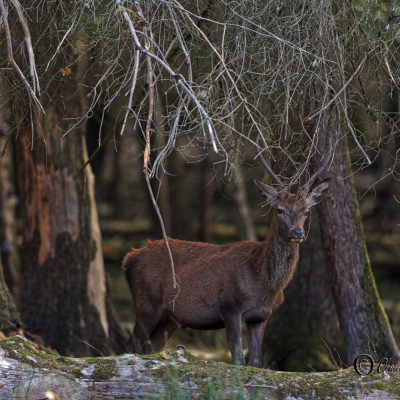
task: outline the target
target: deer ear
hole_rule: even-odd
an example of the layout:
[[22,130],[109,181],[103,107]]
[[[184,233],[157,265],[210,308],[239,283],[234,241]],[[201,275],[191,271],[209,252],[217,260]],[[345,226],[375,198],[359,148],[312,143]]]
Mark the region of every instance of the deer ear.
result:
[[310,207],[314,205],[319,203],[322,199],[322,195],[324,191],[328,189],[329,185],[329,181],[330,179],[328,178],[314,188],[308,196],[308,204]]
[[267,202],[274,206],[276,202],[276,200],[278,196],[278,191],[274,188],[273,187],[266,184],[265,184],[256,178],[255,177],[254,181],[256,185],[261,191],[261,192],[266,198]]

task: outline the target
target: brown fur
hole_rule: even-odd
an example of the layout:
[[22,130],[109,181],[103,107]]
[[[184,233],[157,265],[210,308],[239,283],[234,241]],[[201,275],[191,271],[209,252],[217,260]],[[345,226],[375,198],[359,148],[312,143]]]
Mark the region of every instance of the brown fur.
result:
[[[269,197],[270,202],[280,215],[274,214],[266,240],[262,242],[245,241],[224,245],[168,239],[174,261],[178,290],[173,288],[170,262],[164,240],[154,241],[139,249],[133,249],[124,257],[123,266],[134,299],[136,311],[136,322],[132,340],[133,351],[140,353],[160,350],[177,327],[181,326],[196,329],[216,329],[225,327],[230,350],[235,363],[244,364],[241,337],[241,323],[246,322],[248,331],[249,365],[261,366],[262,360],[261,346],[266,323],[271,314],[284,300],[283,291],[292,278],[298,262],[299,242],[304,236],[303,226],[309,207],[316,202],[316,193],[298,197],[287,192],[278,198],[278,194],[270,187],[263,185],[262,189]],[[295,234],[301,234],[302,238],[294,238]],[[280,210],[284,206],[285,211]]]

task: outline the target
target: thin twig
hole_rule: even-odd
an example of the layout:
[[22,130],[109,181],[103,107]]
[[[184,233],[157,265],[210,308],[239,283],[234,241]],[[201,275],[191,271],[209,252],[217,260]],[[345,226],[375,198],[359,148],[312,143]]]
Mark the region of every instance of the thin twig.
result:
[[[343,89],[343,101],[342,106],[344,114],[348,128],[352,135],[353,139],[367,161],[369,165],[370,164],[372,163],[369,157],[362,147],[358,140],[353,128],[347,112],[347,98],[346,89]],[[341,76],[342,80],[342,85],[345,86],[345,82],[344,63],[341,48],[338,38],[336,34],[336,40],[338,48],[340,63],[339,69],[340,69]]]
[[15,70],[20,77],[30,96],[41,111],[44,115],[45,112],[40,102],[37,97],[35,92],[30,85],[28,81],[21,70],[18,65],[15,61],[13,55],[13,51],[11,37],[7,15],[7,11],[3,0],[0,0],[0,7],[3,17],[3,23],[6,35],[8,63],[12,65]]
[[262,134],[260,129],[248,105],[247,99],[243,96],[238,87],[235,80],[227,67],[224,59],[213,44],[210,41],[207,36],[197,25],[190,16],[187,10],[183,8],[181,4],[177,0],[173,0],[181,9],[184,13],[185,12],[188,19],[193,27],[202,37],[208,45],[217,56],[220,61],[222,66],[223,66],[224,70],[232,84],[234,88],[246,110],[252,122],[258,131],[259,135]]
[[141,44],[139,40],[137,35],[136,30],[127,11],[123,8],[121,0],[116,0],[117,9],[120,11],[125,21],[127,22],[131,36],[134,42],[136,49],[142,53],[156,61],[159,64],[170,74],[173,79],[175,79],[176,83],[193,101],[203,117],[208,130],[213,148],[216,153],[218,153],[218,148],[216,142],[214,131],[210,118],[205,110],[192,91],[189,87],[184,81],[183,76],[174,72],[167,62],[163,60],[159,57],[149,50],[145,49]]
[[76,174],[75,177],[78,177],[84,170],[87,166],[88,165],[92,162],[94,158],[103,146],[108,142],[112,135],[110,134],[111,135],[107,135],[103,140],[96,148],[91,154]]
[[[221,22],[204,17],[186,9],[179,3],[175,2],[174,8],[175,7],[184,12],[191,15],[200,20],[206,21],[216,25],[226,26],[235,28],[239,28],[250,32],[259,34],[260,36],[273,38],[277,41],[290,47],[298,51],[298,52],[307,54],[319,60],[326,61],[325,59],[306,50],[283,38],[278,36],[267,30],[263,26],[255,24],[255,23],[236,12],[227,2],[223,1],[222,2],[234,15],[243,20],[247,24],[243,25]],[[250,28],[251,25],[265,33],[262,34],[254,30]],[[170,0],[161,0],[161,1],[170,5]]]
[[380,45],[377,45],[371,50],[367,53],[365,55],[360,63],[354,72],[351,76],[346,83],[344,83],[342,87],[332,98],[328,103],[310,116],[307,117],[306,120],[309,121],[317,116],[329,107],[341,94],[358,74],[362,68],[369,56],[379,48],[380,48]]
[[145,177],[146,183],[151,199],[153,206],[155,210],[161,227],[162,233],[169,257],[171,267],[173,288],[175,289],[177,286],[173,256],[170,248],[163,219],[155,198],[150,182],[149,173],[149,168],[151,144],[150,140],[151,138],[151,128],[153,119],[154,107],[154,81],[152,64],[152,60],[150,56],[146,56],[146,61],[148,73],[149,97],[149,106],[148,115],[145,133],[145,146],[143,170]]
[[52,61],[56,56],[60,50],[65,40],[71,31],[75,26],[76,15],[75,15],[70,26],[59,43],[55,52],[48,62],[45,69],[45,71],[46,73],[48,69],[50,64]]
[[397,84],[395,79],[392,73],[387,57],[384,57],[385,66],[386,66],[388,73],[391,79],[395,85],[397,88],[398,86],[398,84]]
[[40,88],[39,81],[36,69],[35,57],[34,54],[30,32],[25,18],[23,10],[18,0],[10,0],[14,7],[17,13],[19,20],[24,32],[24,36],[28,53],[30,69],[30,72],[33,84],[33,91],[38,93],[40,96]]
[[132,107],[132,103],[134,91],[136,86],[138,70],[139,70],[139,62],[140,54],[139,50],[136,50],[135,55],[135,63],[133,75],[130,92],[129,97],[128,104],[124,117],[123,123],[121,129],[120,135],[122,135],[125,129],[126,124],[128,116]]
[[146,61],[148,72],[149,99],[149,106],[148,115],[145,132],[145,140],[146,138],[144,157],[144,169],[147,170],[149,169],[150,155],[151,145],[150,141],[151,133],[151,127],[153,119],[154,107],[154,89],[153,74],[152,69],[151,58],[147,55]]
[[181,99],[178,106],[176,115],[174,123],[166,145],[159,153],[154,161],[151,175],[153,176],[156,172],[163,159],[167,157],[173,149],[175,141],[178,128],[180,115],[184,107],[185,99]]
[[156,201],[154,195],[150,182],[149,174],[149,170],[145,169],[144,172],[146,183],[151,199],[152,203],[157,215],[160,225],[162,231],[162,235],[165,242],[170,262],[171,267],[172,277],[173,288],[177,288],[177,284],[176,279],[174,263],[172,253],[169,245],[168,236],[167,238],[165,227],[162,216]]

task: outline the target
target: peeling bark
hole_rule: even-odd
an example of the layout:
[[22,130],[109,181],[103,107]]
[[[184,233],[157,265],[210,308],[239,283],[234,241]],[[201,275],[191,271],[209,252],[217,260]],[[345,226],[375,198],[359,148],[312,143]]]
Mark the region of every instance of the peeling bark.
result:
[[48,99],[62,98],[63,104],[42,101],[47,114],[34,113],[33,132],[30,117],[23,112],[24,103],[22,99],[15,99],[13,118],[18,129],[16,144],[17,151],[18,181],[21,197],[21,209],[25,224],[22,249],[22,268],[24,284],[20,307],[25,329],[42,337],[46,343],[64,354],[90,355],[95,354],[112,354],[123,351],[125,338],[117,323],[108,319],[114,319],[108,297],[101,245],[101,238],[94,196],[94,178],[89,165],[81,171],[87,156],[83,127],[79,128],[64,138],[61,134],[70,127],[71,119],[82,114],[82,104],[77,95],[77,80],[69,79],[49,88]]
[[[102,240],[100,227],[95,199],[95,188],[94,186],[95,180],[90,164],[85,169],[85,175],[87,183],[90,203],[90,233],[96,245],[96,252],[94,258],[90,263],[87,280],[88,280],[88,293],[89,301],[96,309],[99,314],[101,324],[107,337],[109,336],[109,326],[107,317],[106,300],[106,279],[104,263],[102,251]],[[82,142],[83,156],[84,160],[88,159],[88,156],[85,137],[82,137]]]

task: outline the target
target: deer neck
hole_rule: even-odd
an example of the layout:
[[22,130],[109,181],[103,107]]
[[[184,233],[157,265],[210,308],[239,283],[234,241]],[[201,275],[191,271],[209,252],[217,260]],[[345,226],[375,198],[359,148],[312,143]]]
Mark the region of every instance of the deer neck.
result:
[[274,215],[271,222],[269,232],[265,242],[265,247],[263,253],[262,261],[263,274],[267,280],[266,285],[276,290],[283,290],[288,284],[292,278],[297,265],[299,253],[299,245],[300,244],[288,241],[283,237],[279,235],[277,217]]

